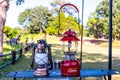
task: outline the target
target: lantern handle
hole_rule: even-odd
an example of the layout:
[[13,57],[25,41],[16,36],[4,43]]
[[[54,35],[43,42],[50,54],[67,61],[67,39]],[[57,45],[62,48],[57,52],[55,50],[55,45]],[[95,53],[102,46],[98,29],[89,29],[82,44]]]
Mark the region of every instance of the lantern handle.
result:
[[[65,6],[73,6],[76,10],[78,13],[78,23],[79,33],[80,35],[80,31],[79,18],[79,12],[78,8],[74,5],[69,3],[65,3],[67,4],[64,4],[60,7],[59,12],[59,17],[58,26],[59,24],[58,29],[58,35],[60,35],[60,32],[59,32],[61,24],[60,26],[60,13],[61,9]],[[81,32],[82,32],[82,31],[81,30]],[[82,35],[82,34],[81,33],[81,35]]]
[[[60,7],[59,12],[59,19],[58,24],[59,22],[58,26],[59,24],[58,29],[58,36],[60,36],[60,32],[59,32],[61,24],[60,26],[60,12],[63,7],[68,5],[71,6],[72,6],[77,10],[78,14],[78,24],[79,32],[79,36],[81,33],[81,43],[80,47],[81,45],[80,52],[80,58],[81,70],[82,68],[82,50],[83,38],[83,18],[82,21],[82,26],[80,30],[79,17],[79,12],[78,8],[74,5],[69,3],[65,3],[67,4],[64,4]],[[83,17],[83,8],[82,10],[82,19]],[[84,4],[84,3],[85,2],[81,3]],[[84,8],[83,5],[82,7]]]

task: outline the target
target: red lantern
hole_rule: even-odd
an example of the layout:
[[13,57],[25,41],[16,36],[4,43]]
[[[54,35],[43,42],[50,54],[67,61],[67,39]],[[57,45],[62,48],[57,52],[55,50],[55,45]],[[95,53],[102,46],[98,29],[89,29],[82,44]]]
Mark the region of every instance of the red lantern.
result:
[[[80,67],[79,62],[76,58],[75,60],[75,55],[77,51],[77,46],[78,48],[77,42],[80,40],[76,37],[76,33],[73,31],[69,29],[70,30],[66,31],[63,35],[63,38],[60,40],[63,41],[63,51],[66,57],[66,59],[61,62],[61,74],[64,76],[79,76],[80,74]],[[65,48],[65,42],[67,42],[67,48]],[[73,41],[75,44],[76,45],[73,45]]]

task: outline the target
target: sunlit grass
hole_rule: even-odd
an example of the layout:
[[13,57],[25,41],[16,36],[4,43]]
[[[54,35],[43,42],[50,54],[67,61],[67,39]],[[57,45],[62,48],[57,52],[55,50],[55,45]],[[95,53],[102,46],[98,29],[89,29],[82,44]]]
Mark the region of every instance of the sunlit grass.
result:
[[14,45],[16,44],[8,44],[4,43],[3,46],[3,52],[4,54],[7,53],[11,52],[13,50],[18,50],[18,49],[23,47],[24,46],[20,44]]
[[[113,41],[112,44],[112,46],[116,48],[120,48],[120,41]],[[107,47],[109,45],[108,42],[103,42],[105,43],[101,43],[100,46],[105,47]]]
[[120,41],[113,41],[113,46],[118,47],[120,47]]
[[30,43],[30,42],[33,37],[34,42],[37,42],[37,40],[43,39],[43,35],[41,34],[25,34],[27,35],[22,35],[20,41],[20,42],[25,43],[27,37],[28,39],[28,43]]
[[[23,47],[24,46],[20,44],[14,45],[16,44],[8,44],[4,43],[3,48],[3,54],[10,54],[13,50],[17,50]],[[10,63],[12,59],[12,55],[8,55],[3,57],[3,61],[0,62],[0,66],[6,64],[6,63]]]

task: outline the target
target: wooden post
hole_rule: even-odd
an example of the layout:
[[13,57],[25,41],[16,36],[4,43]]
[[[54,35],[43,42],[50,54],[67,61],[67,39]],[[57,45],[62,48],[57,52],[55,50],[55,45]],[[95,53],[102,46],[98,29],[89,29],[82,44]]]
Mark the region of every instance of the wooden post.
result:
[[20,52],[20,57],[22,57],[22,55],[23,49],[21,47]]
[[34,62],[35,50],[37,45],[34,45],[32,51],[32,56],[31,60],[32,58],[31,63],[31,67],[33,70],[34,66]]
[[14,50],[10,53],[12,53],[12,62],[11,62],[14,66],[15,62],[16,56],[16,51]]

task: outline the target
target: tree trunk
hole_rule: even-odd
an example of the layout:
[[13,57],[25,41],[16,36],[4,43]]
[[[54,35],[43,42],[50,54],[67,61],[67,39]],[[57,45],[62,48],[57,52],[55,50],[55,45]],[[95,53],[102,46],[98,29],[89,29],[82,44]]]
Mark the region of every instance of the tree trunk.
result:
[[[9,1],[10,0],[0,0],[0,55],[4,54],[3,53],[3,37],[4,27],[6,19],[6,12],[8,8],[9,3],[8,5]],[[2,61],[2,57],[0,57],[0,61]]]

